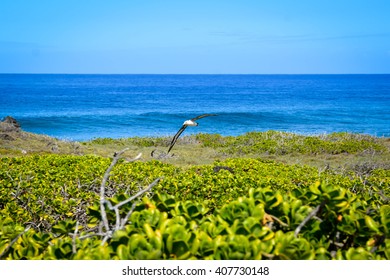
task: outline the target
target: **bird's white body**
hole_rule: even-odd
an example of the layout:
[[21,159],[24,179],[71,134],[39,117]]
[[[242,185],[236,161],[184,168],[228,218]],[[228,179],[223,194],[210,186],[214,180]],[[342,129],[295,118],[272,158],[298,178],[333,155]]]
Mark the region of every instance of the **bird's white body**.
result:
[[196,121],[190,120],[186,120],[183,124],[183,125],[190,126],[198,126],[198,123],[194,122]]

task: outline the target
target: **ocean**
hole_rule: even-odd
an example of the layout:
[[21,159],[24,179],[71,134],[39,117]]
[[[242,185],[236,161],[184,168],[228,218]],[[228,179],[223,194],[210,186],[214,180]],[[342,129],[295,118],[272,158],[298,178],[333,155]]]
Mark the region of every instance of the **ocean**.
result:
[[0,119],[10,115],[17,119],[25,131],[47,135],[67,140],[82,141],[102,137],[118,138],[140,136],[173,136],[185,120],[207,112],[219,115],[200,119],[198,127],[190,127],[183,134],[211,133],[225,135],[238,135],[253,131],[275,130],[308,135],[337,132],[362,133],[380,137],[390,137],[390,75],[71,75],[49,74],[0,74]]

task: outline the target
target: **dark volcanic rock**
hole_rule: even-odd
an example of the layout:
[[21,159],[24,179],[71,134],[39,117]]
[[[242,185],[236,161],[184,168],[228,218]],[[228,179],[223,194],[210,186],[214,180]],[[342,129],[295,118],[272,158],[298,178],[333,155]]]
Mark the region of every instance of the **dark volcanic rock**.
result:
[[0,133],[0,140],[4,140],[11,141],[15,140],[13,137],[5,133]]
[[11,116],[7,116],[1,123],[0,121],[0,132],[17,132],[21,131],[21,127],[18,121],[12,117]]

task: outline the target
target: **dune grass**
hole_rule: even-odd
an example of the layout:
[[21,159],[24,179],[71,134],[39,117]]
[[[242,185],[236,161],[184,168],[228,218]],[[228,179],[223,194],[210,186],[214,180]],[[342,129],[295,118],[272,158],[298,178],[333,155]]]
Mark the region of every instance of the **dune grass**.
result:
[[[166,155],[170,138],[136,137],[119,139],[99,138],[84,142],[63,141],[45,136],[19,131],[0,139],[0,176],[0,254],[0,259],[245,259],[390,259],[389,243],[386,235],[389,231],[389,139],[346,133],[306,136],[273,131],[248,133],[236,137],[207,134],[190,135],[180,138],[170,154]],[[107,233],[102,242],[99,224],[102,216],[101,203],[102,195],[112,204],[118,205],[157,178],[163,178],[159,184],[137,204],[125,204],[123,212],[109,210],[107,218],[112,230],[124,213],[131,213],[130,222],[123,231],[115,229],[115,234]],[[121,159],[112,171],[102,193],[100,183],[114,153],[128,148],[122,156],[130,159],[142,151],[141,161],[131,162]],[[313,212],[318,218],[305,221]],[[19,240],[14,247],[13,240]]]
[[[223,136],[216,134],[206,134],[188,135],[180,138],[168,156],[163,156],[157,159],[181,167],[190,167],[194,165],[210,164],[216,160],[222,160],[230,158],[259,158],[272,160],[289,164],[294,164],[314,166],[320,170],[331,169],[340,172],[345,172],[352,170],[359,172],[368,172],[376,168],[390,169],[390,138],[376,137],[362,134],[338,133],[315,135],[308,136],[276,131],[267,131],[265,132],[251,132],[237,136]],[[133,137],[116,139],[108,138],[97,138],[83,142],[65,141],[47,136],[29,133],[21,131],[10,133],[12,140],[6,139],[0,139],[0,156],[21,156],[35,154],[54,154],[97,155],[105,157],[111,157],[113,153],[127,147],[129,156],[142,153],[142,161],[156,159],[156,155],[165,155],[171,139],[167,137]],[[152,158],[151,152],[155,152]]]

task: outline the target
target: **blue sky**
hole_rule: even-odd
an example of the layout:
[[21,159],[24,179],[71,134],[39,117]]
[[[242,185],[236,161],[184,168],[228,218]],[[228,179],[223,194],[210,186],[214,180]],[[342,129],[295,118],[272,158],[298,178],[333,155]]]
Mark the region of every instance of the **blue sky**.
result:
[[390,73],[390,0],[298,0],[256,0],[198,0],[194,1],[174,0],[37,0],[0,0],[0,73],[149,73],[164,74],[168,73],[187,74],[191,73],[220,74],[235,73],[239,74],[366,73]]

